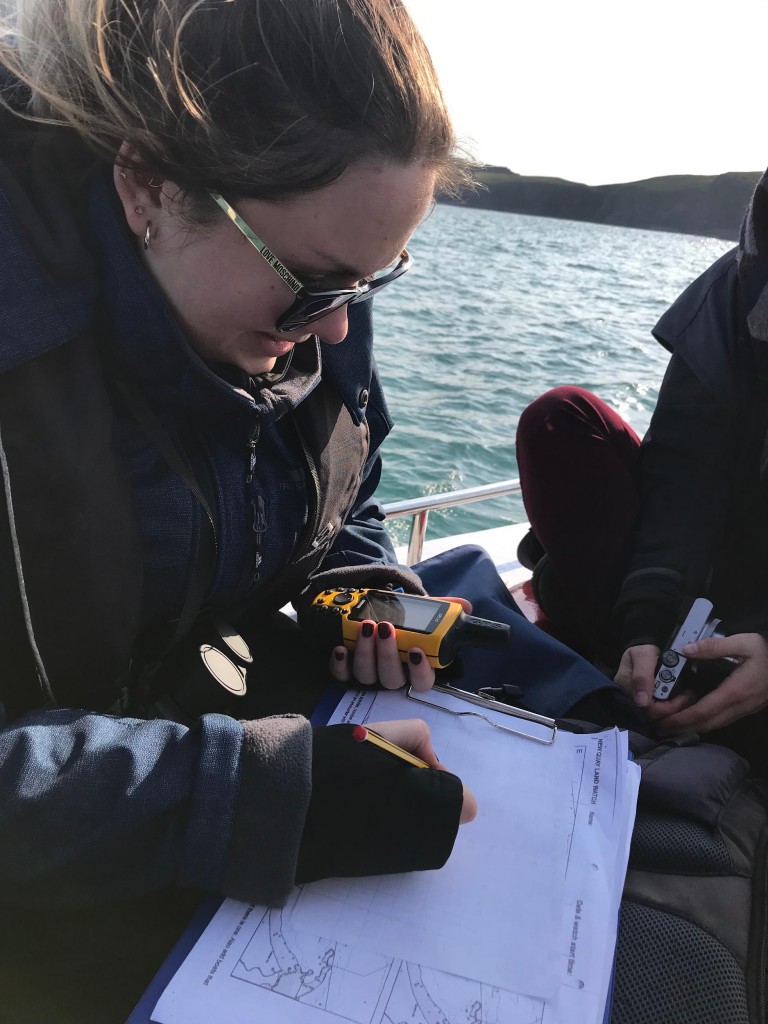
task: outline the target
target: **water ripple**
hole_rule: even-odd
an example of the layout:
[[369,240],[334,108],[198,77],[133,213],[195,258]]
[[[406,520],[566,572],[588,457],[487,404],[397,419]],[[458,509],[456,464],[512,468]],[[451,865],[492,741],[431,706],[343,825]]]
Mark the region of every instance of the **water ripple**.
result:
[[[731,245],[719,240],[477,210],[438,206],[408,246],[416,259],[412,272],[376,300],[377,358],[396,426],[384,449],[384,470],[379,492],[384,501],[451,490],[518,475],[514,454],[514,434],[521,411],[538,394],[562,383],[577,383],[598,393],[642,434],[647,427],[669,355],[649,334],[659,316],[683,288]],[[519,520],[525,516],[520,499],[508,497],[430,516],[430,535],[445,535]],[[405,536],[407,524],[398,521],[397,530]]]

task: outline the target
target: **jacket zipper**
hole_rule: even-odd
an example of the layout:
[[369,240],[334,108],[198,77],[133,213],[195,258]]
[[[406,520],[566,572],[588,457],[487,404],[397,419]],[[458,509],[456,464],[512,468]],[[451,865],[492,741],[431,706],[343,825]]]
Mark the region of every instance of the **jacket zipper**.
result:
[[295,417],[293,421],[312,483],[313,491],[313,499],[311,511],[312,515],[311,525],[308,518],[307,529],[304,537],[314,538],[310,543],[302,545],[301,549],[295,553],[291,561],[296,562],[309,551],[317,547],[320,537],[316,535],[318,527],[320,511],[320,488],[319,477],[314,460],[305,441]]
[[247,466],[245,478],[246,497],[250,510],[250,529],[251,541],[245,562],[248,567],[247,574],[247,585],[253,585],[259,581],[263,556],[263,550],[266,531],[266,507],[264,498],[254,483],[256,459],[256,448],[259,441],[261,427],[259,417],[255,417],[249,428],[247,446]]

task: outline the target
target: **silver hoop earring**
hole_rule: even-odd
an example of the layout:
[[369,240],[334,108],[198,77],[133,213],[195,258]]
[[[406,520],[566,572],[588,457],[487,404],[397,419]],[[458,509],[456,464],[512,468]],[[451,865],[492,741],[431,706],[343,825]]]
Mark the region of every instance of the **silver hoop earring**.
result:
[[151,233],[151,222],[148,222],[146,228],[143,239],[143,247],[145,251],[149,249],[150,245]]

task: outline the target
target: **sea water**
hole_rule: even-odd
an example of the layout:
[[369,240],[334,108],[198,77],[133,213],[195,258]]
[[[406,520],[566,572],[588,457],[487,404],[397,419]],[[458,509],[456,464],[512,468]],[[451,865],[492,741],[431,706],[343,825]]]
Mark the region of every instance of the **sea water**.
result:
[[[618,411],[641,436],[648,425],[669,356],[650,333],[658,318],[682,290],[733,244],[722,240],[439,205],[417,231],[409,248],[414,258],[413,269],[376,299],[376,353],[395,427],[384,446],[384,469],[378,493],[383,502],[486,484],[518,476],[513,443],[519,416],[528,403],[544,391],[560,384],[576,384],[592,390]],[[445,536],[526,519],[519,495],[430,514],[429,536]],[[406,519],[391,523],[399,540],[407,535]]]

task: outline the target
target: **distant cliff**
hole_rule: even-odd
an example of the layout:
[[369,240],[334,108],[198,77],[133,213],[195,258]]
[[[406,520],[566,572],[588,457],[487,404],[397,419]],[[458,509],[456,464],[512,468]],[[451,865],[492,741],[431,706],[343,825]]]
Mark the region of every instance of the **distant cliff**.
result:
[[715,176],[679,175],[652,178],[631,183],[591,186],[555,178],[521,176],[504,167],[485,166],[475,174],[481,188],[465,192],[459,200],[444,200],[471,207],[647,229],[687,233],[736,240],[744,211],[760,172],[730,172]]

